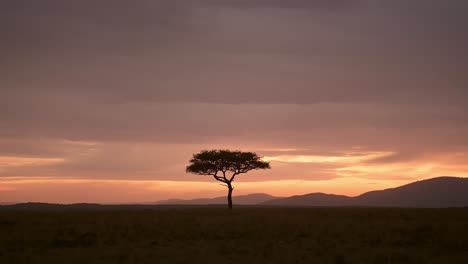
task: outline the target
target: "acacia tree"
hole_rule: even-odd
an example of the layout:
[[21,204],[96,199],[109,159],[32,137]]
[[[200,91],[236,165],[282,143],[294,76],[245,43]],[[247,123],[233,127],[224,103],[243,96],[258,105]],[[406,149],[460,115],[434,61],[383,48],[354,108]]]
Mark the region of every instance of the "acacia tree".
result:
[[190,165],[186,167],[186,172],[201,175],[213,176],[214,179],[223,183],[228,189],[228,208],[232,210],[232,196],[233,188],[232,183],[237,175],[246,173],[252,170],[266,169],[270,169],[270,165],[268,162],[262,161],[260,157],[255,153],[251,152],[231,151],[227,150],[204,150],[197,154],[194,154],[192,159],[190,161]]

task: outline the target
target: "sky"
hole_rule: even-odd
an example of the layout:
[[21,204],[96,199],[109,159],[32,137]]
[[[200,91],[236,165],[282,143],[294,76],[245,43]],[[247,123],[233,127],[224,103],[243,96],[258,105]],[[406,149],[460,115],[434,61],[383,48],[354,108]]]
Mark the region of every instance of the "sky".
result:
[[349,195],[356,195],[372,190],[389,188],[415,181],[440,176],[468,176],[468,30],[468,2],[463,0],[131,0],[40,0],[3,0],[0,9],[0,182],[0,202],[44,202],[67,203],[85,202],[116,203],[150,202],[164,199],[224,196],[227,191],[210,177],[184,173],[192,154],[205,149],[229,149],[255,152],[271,163],[272,170],[251,172],[236,178],[234,194],[265,193],[281,196],[319,192]]

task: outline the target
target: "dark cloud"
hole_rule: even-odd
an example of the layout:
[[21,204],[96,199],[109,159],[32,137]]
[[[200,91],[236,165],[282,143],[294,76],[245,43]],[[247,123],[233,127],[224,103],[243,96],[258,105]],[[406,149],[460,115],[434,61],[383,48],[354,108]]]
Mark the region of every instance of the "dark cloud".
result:
[[299,9],[339,9],[348,8],[355,5],[361,1],[359,0],[293,0],[291,1],[275,0],[214,0],[209,0],[205,2],[210,4],[215,5],[227,6],[233,8],[277,8],[282,9],[286,8]]
[[[461,104],[466,97],[466,32],[462,26],[467,22],[463,11],[468,6],[462,1],[426,1],[283,1],[114,1],[110,5],[108,1],[23,1],[6,1],[2,16],[6,21],[3,26],[7,36],[7,58],[2,64],[8,71],[8,76],[2,79],[2,87],[15,90],[19,95],[41,93],[64,93],[110,101],[159,101],[238,103],[285,103],[352,102]],[[319,7],[334,7],[342,12],[331,12]]]
[[404,106],[394,107],[372,104],[325,104],[303,105],[244,105],[168,103],[157,104],[151,103],[107,104],[68,100],[62,98],[38,96],[24,105],[10,104],[9,110],[0,114],[2,119],[0,135],[5,138],[63,138],[71,140],[94,141],[108,141],[180,143],[202,143],[206,144],[228,142],[240,143],[245,142],[259,142],[267,146],[274,145],[280,147],[308,148],[318,143],[327,145],[333,150],[338,148],[332,146],[348,147],[358,145],[368,145],[388,148],[403,141],[406,146],[418,146],[426,149],[427,138],[431,138],[432,145],[448,147],[467,143],[464,134],[468,128],[464,109],[456,107],[440,109],[429,106],[423,107]]

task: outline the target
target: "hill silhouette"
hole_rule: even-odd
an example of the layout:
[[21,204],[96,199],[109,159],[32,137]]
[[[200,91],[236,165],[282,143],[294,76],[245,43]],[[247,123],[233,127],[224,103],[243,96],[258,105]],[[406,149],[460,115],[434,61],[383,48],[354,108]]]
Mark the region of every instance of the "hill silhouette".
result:
[[449,207],[468,207],[468,178],[461,178],[444,176],[416,182],[394,188],[376,191],[371,191],[355,197],[351,197],[318,193],[314,193],[271,200],[260,204],[262,205],[279,206],[362,206],[385,207],[424,207],[428,208]]
[[[167,205],[193,205],[226,204],[226,196],[221,197],[209,198],[202,198],[189,200],[177,199],[172,199],[159,201],[154,204]],[[242,205],[254,205],[262,203],[271,200],[275,199],[279,199],[281,197],[270,196],[272,195],[261,193],[256,193],[252,194],[235,196],[233,198],[235,204]]]
[[[313,193],[288,197],[277,197],[262,193],[234,196],[234,203],[240,206],[273,206],[296,207],[340,207],[345,206],[368,207],[403,207],[426,208],[463,207],[468,207],[468,178],[464,178],[444,176],[415,182],[394,188],[367,192],[358,196],[352,197],[347,196],[321,193]],[[226,205],[226,196],[211,198],[203,198],[190,200],[174,199],[164,200],[152,203],[144,203],[113,205],[88,204],[84,203],[80,204],[67,204],[26,203],[11,205],[0,205],[0,210],[14,209],[27,210],[63,210],[61,209],[84,210],[147,209],[182,207],[217,207]]]
[[342,195],[338,195],[321,193],[311,193],[309,194],[301,195],[297,195],[285,198],[282,198],[271,200],[261,203],[261,205],[271,205],[292,206],[339,206],[348,205],[350,197]]

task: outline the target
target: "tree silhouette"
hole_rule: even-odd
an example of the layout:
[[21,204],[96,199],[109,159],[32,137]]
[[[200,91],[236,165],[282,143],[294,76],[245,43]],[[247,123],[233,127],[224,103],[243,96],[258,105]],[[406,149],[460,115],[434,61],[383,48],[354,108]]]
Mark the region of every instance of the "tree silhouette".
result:
[[190,165],[186,167],[186,172],[201,175],[209,175],[213,176],[215,180],[222,182],[228,189],[228,208],[232,210],[232,196],[233,188],[232,183],[237,175],[246,173],[252,170],[266,169],[270,169],[270,164],[261,160],[261,158],[255,153],[251,152],[247,152],[224,150],[204,150],[197,154],[194,154],[192,159],[190,161]]

